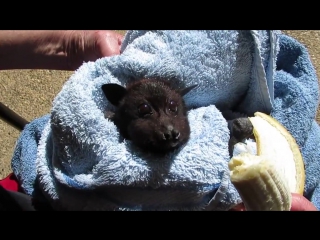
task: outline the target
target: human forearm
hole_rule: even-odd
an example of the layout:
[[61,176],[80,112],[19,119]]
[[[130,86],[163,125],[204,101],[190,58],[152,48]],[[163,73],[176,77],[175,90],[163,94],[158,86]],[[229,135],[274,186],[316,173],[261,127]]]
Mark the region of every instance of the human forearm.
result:
[[34,30],[7,30],[5,31],[0,31],[0,70],[9,69],[45,69],[68,70],[72,70],[68,61],[68,54],[66,50],[67,40],[72,37],[73,31],[68,31]]

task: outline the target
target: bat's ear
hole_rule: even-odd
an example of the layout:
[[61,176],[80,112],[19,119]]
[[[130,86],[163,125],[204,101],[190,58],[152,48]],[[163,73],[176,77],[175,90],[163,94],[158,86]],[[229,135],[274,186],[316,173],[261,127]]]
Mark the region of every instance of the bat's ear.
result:
[[108,84],[103,84],[101,88],[109,102],[115,106],[118,106],[121,100],[123,99],[127,92],[126,88],[118,84],[115,84],[112,83]]
[[194,85],[193,85],[180,90],[179,93],[180,91],[181,96],[183,96],[187,94],[187,93],[199,85],[196,85],[198,84]]

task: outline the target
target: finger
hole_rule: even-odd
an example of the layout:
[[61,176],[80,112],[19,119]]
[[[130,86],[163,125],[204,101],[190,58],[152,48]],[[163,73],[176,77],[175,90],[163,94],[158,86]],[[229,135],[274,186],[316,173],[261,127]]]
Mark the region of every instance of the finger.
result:
[[116,40],[117,38],[117,43],[119,47],[119,52],[124,38],[124,36],[118,33],[116,33],[115,38]]
[[123,40],[124,36],[122,34],[116,33],[115,34],[115,38],[117,38],[119,43],[121,44]]
[[293,193],[292,194],[292,198],[291,211],[318,211],[316,207],[307,199],[303,196],[299,194]]
[[121,34],[117,32],[113,31],[106,31],[105,37],[106,36],[108,38],[112,39],[116,39],[119,46],[120,45],[121,45],[124,38],[124,35]]
[[122,43],[120,38],[116,37],[112,36],[114,37],[107,37],[106,39],[106,43],[103,54],[109,56],[116,55],[120,54],[121,44]]

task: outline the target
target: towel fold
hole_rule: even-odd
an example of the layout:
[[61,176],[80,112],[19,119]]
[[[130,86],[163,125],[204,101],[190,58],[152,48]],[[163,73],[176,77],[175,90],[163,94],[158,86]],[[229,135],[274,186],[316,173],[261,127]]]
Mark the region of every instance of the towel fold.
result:
[[286,127],[296,140],[300,148],[305,163],[306,177],[306,181],[304,195],[315,204],[315,205],[320,210],[320,197],[319,192],[320,174],[320,133],[319,126],[315,121],[317,110],[319,103],[319,88],[317,76],[306,48],[296,40],[286,35],[281,35],[280,48],[277,58],[277,65],[275,74],[274,89],[274,96],[275,96],[273,109],[271,115],[282,123]]
[[[18,140],[12,161],[12,168],[27,193],[31,195],[44,194],[56,210],[227,210],[242,201],[229,179],[228,163],[229,159],[228,150],[229,130],[221,112],[227,109],[250,115],[257,111],[264,112],[272,115],[287,127],[301,147],[307,170],[306,194],[319,206],[314,190],[318,187],[319,175],[314,174],[314,169],[319,169],[315,157],[319,155],[319,126],[314,122],[318,100],[317,78],[309,57],[304,47],[293,39],[274,31],[184,31],[128,31],[122,45],[122,54],[118,56],[106,57],[93,62],[85,63],[71,76],[55,99],[50,114],[32,122],[26,127]],[[196,88],[184,97],[188,110],[191,133],[189,142],[180,150],[162,157],[145,153],[120,136],[117,128],[112,122],[104,118],[104,112],[113,108],[102,93],[101,86],[107,83],[117,83],[123,85],[141,78],[165,78],[175,83],[177,87],[198,84]],[[300,50],[300,54],[291,53]]]

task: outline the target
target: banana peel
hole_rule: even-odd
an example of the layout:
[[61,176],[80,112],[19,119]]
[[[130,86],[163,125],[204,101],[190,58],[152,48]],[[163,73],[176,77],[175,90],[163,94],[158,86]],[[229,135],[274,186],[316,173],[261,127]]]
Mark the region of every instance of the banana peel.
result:
[[275,119],[270,116],[260,112],[256,112],[253,117],[248,117],[253,126],[253,133],[256,141],[257,153],[256,155],[246,152],[232,157],[229,163],[231,181],[239,193],[247,210],[290,210],[291,204],[291,193],[296,193],[303,194],[305,179],[305,172],[303,159],[298,145],[290,133]]

